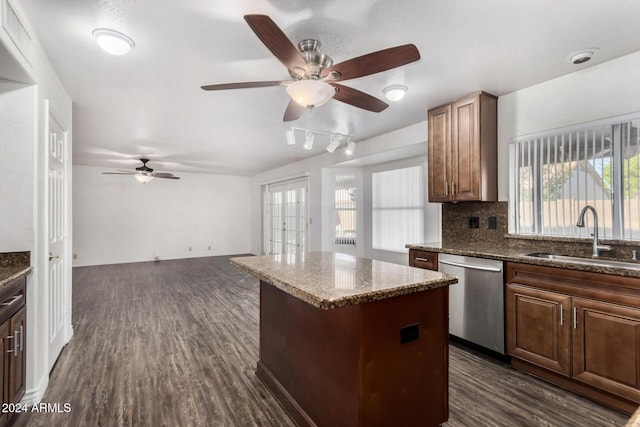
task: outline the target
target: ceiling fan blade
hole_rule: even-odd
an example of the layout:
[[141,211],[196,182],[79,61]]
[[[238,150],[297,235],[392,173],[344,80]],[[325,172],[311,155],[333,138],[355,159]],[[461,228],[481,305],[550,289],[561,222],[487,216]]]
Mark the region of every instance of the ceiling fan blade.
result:
[[157,172],[155,173],[150,174],[155,177],[164,178],[168,178],[176,176],[171,173]]
[[282,81],[262,81],[258,82],[251,82],[233,83],[221,84],[207,85],[200,87],[204,90],[224,90],[233,89],[252,88],[265,87],[280,86],[285,83]]
[[387,108],[389,105],[381,100],[373,96],[353,88],[333,83],[329,83],[338,90],[333,98],[337,100],[354,106],[363,109],[374,112],[380,112]]
[[291,99],[285,111],[283,119],[284,122],[293,121],[301,117],[306,110],[307,109],[296,102],[292,99]]
[[172,174],[165,175],[161,174],[153,174],[151,175],[155,178],[168,179],[180,179],[180,177],[172,175]]
[[320,76],[324,77],[333,71],[340,73],[340,77],[336,81],[352,79],[369,75],[384,71],[408,64],[420,59],[420,54],[416,46],[412,44],[407,44],[374,52],[367,54],[341,62],[323,70]]
[[136,175],[136,173],[130,172],[102,172],[102,174],[107,174],[124,175]]
[[258,37],[272,53],[277,58],[295,75],[306,74],[310,71],[306,61],[296,47],[269,16],[256,14],[244,15],[245,20]]

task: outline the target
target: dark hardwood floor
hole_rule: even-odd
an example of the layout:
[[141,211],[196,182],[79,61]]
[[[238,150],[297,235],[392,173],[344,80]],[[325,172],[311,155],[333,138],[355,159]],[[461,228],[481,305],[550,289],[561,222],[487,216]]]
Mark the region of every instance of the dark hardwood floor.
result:
[[[43,403],[70,403],[72,412],[23,414],[15,418],[14,426],[292,426],[292,422],[253,373],[258,356],[258,280],[230,265],[227,256],[193,259],[75,268],[73,274],[73,313],[74,337],[62,353],[53,371]],[[627,417],[512,369],[504,363],[452,344],[450,354],[450,419],[446,426],[623,426]]]

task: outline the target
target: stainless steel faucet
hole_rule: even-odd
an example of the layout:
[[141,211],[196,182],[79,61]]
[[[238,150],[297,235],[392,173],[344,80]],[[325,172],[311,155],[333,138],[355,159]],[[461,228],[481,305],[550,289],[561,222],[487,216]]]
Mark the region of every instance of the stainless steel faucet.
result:
[[592,212],[594,220],[594,231],[592,235],[593,237],[593,244],[592,257],[598,257],[600,251],[609,251],[612,249],[611,246],[605,245],[600,245],[599,241],[598,218],[597,213],[594,207],[590,205],[586,205],[581,211],[579,215],[578,220],[576,224],[577,227],[585,227],[584,218],[587,210],[590,210]]

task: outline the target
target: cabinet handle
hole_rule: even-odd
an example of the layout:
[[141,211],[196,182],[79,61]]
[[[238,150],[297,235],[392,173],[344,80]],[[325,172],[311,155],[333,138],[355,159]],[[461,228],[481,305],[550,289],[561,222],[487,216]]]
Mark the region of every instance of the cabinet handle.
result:
[[429,262],[429,259],[428,258],[420,257],[416,257],[414,258],[416,261]]
[[19,329],[20,338],[19,343],[19,351],[22,352],[24,351],[23,340],[23,326],[21,325]]
[[448,182],[445,181],[445,195],[448,196]]
[[453,180],[451,183],[451,195],[454,196],[455,194],[455,183]]
[[22,298],[22,295],[14,295],[10,301],[9,302],[5,302],[1,304],[0,305],[3,306],[8,306],[12,305]]
[[573,328],[576,329],[577,329],[577,308],[575,307],[573,307]]
[[14,335],[10,335],[5,338],[8,339],[13,339],[13,349],[8,350],[5,352],[9,353],[13,353],[14,357],[15,357],[17,352],[16,347],[16,343],[17,339],[16,335],[17,331],[14,331]]
[[562,326],[564,323],[564,308],[562,304],[560,306],[560,325]]

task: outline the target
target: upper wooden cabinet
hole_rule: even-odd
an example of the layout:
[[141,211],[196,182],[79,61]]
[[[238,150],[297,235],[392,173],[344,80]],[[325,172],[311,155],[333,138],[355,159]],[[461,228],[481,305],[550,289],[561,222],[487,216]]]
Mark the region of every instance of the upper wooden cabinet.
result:
[[480,92],[448,104],[428,111],[428,172],[429,202],[478,201],[497,201],[497,97],[484,92]]

